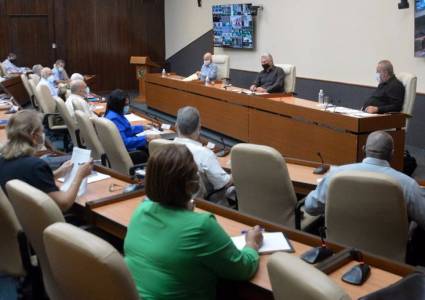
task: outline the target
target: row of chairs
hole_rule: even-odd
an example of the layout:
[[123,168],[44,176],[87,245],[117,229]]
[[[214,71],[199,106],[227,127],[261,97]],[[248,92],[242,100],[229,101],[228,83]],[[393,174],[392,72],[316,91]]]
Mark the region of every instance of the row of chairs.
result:
[[[20,255],[17,239],[18,234],[24,230],[37,256],[37,260],[42,272],[44,287],[50,299],[139,299],[132,277],[120,253],[107,242],[94,235],[72,225],[66,224],[61,212],[49,196],[29,185],[18,180],[13,180],[8,183],[6,187],[10,200],[0,190],[0,220],[1,224],[0,233],[2,240],[0,247],[1,257],[6,258],[0,261],[0,272],[19,277],[26,274]],[[307,264],[294,255],[283,253],[275,253],[269,260],[267,265],[275,299],[310,299],[314,300],[333,299],[350,299],[343,289],[314,267]]]

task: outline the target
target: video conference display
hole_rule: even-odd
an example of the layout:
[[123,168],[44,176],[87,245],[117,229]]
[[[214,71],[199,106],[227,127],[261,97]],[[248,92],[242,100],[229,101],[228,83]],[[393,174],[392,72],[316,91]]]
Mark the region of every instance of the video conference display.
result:
[[416,0],[415,21],[415,56],[418,57],[425,57],[425,0]]
[[251,4],[233,4],[231,5],[215,5],[212,7],[213,19],[214,43],[214,47],[220,47],[244,49],[254,49],[254,32],[253,17],[251,11]]

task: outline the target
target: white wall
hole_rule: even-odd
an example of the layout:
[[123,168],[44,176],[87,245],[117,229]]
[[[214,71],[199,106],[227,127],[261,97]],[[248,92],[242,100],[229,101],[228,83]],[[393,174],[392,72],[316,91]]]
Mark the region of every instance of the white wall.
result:
[[256,47],[255,51],[215,48],[216,53],[223,52],[231,56],[231,68],[252,71],[259,70],[259,55],[264,52],[270,52],[275,56],[275,63],[291,63],[297,65],[297,76],[309,78],[367,85],[376,85],[374,78],[376,62],[383,58],[392,60],[396,71],[406,71],[418,75],[418,92],[425,93],[425,58],[414,58],[414,0],[409,1],[411,7],[406,10],[397,10],[397,0],[251,0],[202,0],[203,5],[199,9],[195,0],[165,0],[166,57],[168,58],[212,28],[211,6],[215,4],[238,3],[252,3],[264,6],[264,10],[260,12],[256,22]]

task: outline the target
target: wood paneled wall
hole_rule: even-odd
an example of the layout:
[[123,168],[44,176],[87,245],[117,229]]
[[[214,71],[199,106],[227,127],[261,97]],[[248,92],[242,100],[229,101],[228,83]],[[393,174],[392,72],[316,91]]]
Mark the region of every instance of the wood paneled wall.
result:
[[[134,67],[129,64],[130,55],[148,55],[153,60],[161,63],[165,62],[164,0],[9,0],[0,0],[0,56],[2,60],[11,51],[17,53],[19,65],[31,66],[37,63],[45,65],[52,65],[55,59],[62,58],[66,60],[68,73],[78,72],[86,74],[98,74],[97,90],[111,90],[115,88],[130,89],[136,89],[137,85]],[[56,43],[56,49],[52,49],[52,43]]]

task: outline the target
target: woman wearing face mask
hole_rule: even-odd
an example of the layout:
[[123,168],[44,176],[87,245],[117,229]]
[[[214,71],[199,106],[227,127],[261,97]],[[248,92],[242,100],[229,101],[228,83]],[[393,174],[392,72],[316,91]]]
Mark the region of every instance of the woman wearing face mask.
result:
[[149,159],[145,181],[145,189],[147,197],[135,210],[130,222],[124,244],[125,260],[135,281],[138,292],[141,299],[215,299],[216,284],[219,278],[234,280],[247,280],[255,274],[259,261],[258,250],[262,243],[262,234],[260,229],[257,225],[246,233],[246,245],[241,251],[237,249],[226,232],[220,226],[213,215],[209,213],[199,213],[193,211],[193,196],[199,188],[198,168],[189,149],[185,145],[169,144],[152,154]]
[[42,115],[36,111],[24,110],[18,112],[11,117],[6,128],[8,140],[7,144],[0,149],[0,184],[5,192],[5,185],[9,180],[18,179],[23,181],[48,194],[57,204],[62,211],[65,211],[71,207],[75,200],[82,180],[91,173],[92,167],[92,163],[87,163],[80,166],[74,181],[66,192],[59,190],[55,183],[55,179],[63,176],[69,172],[73,164],[69,161],[53,172],[45,161],[39,158],[34,156],[35,152],[44,145],[44,134],[42,122]]
[[147,147],[147,143],[158,136],[154,135],[140,136],[136,135],[144,131],[143,126],[138,125],[133,127],[124,115],[129,113],[129,101],[127,93],[119,89],[117,89],[110,94],[108,98],[105,117],[113,122],[117,127],[124,143],[128,151],[132,151],[139,150],[139,152],[134,152],[135,156],[132,155],[132,159],[135,164],[146,162],[148,156]]

